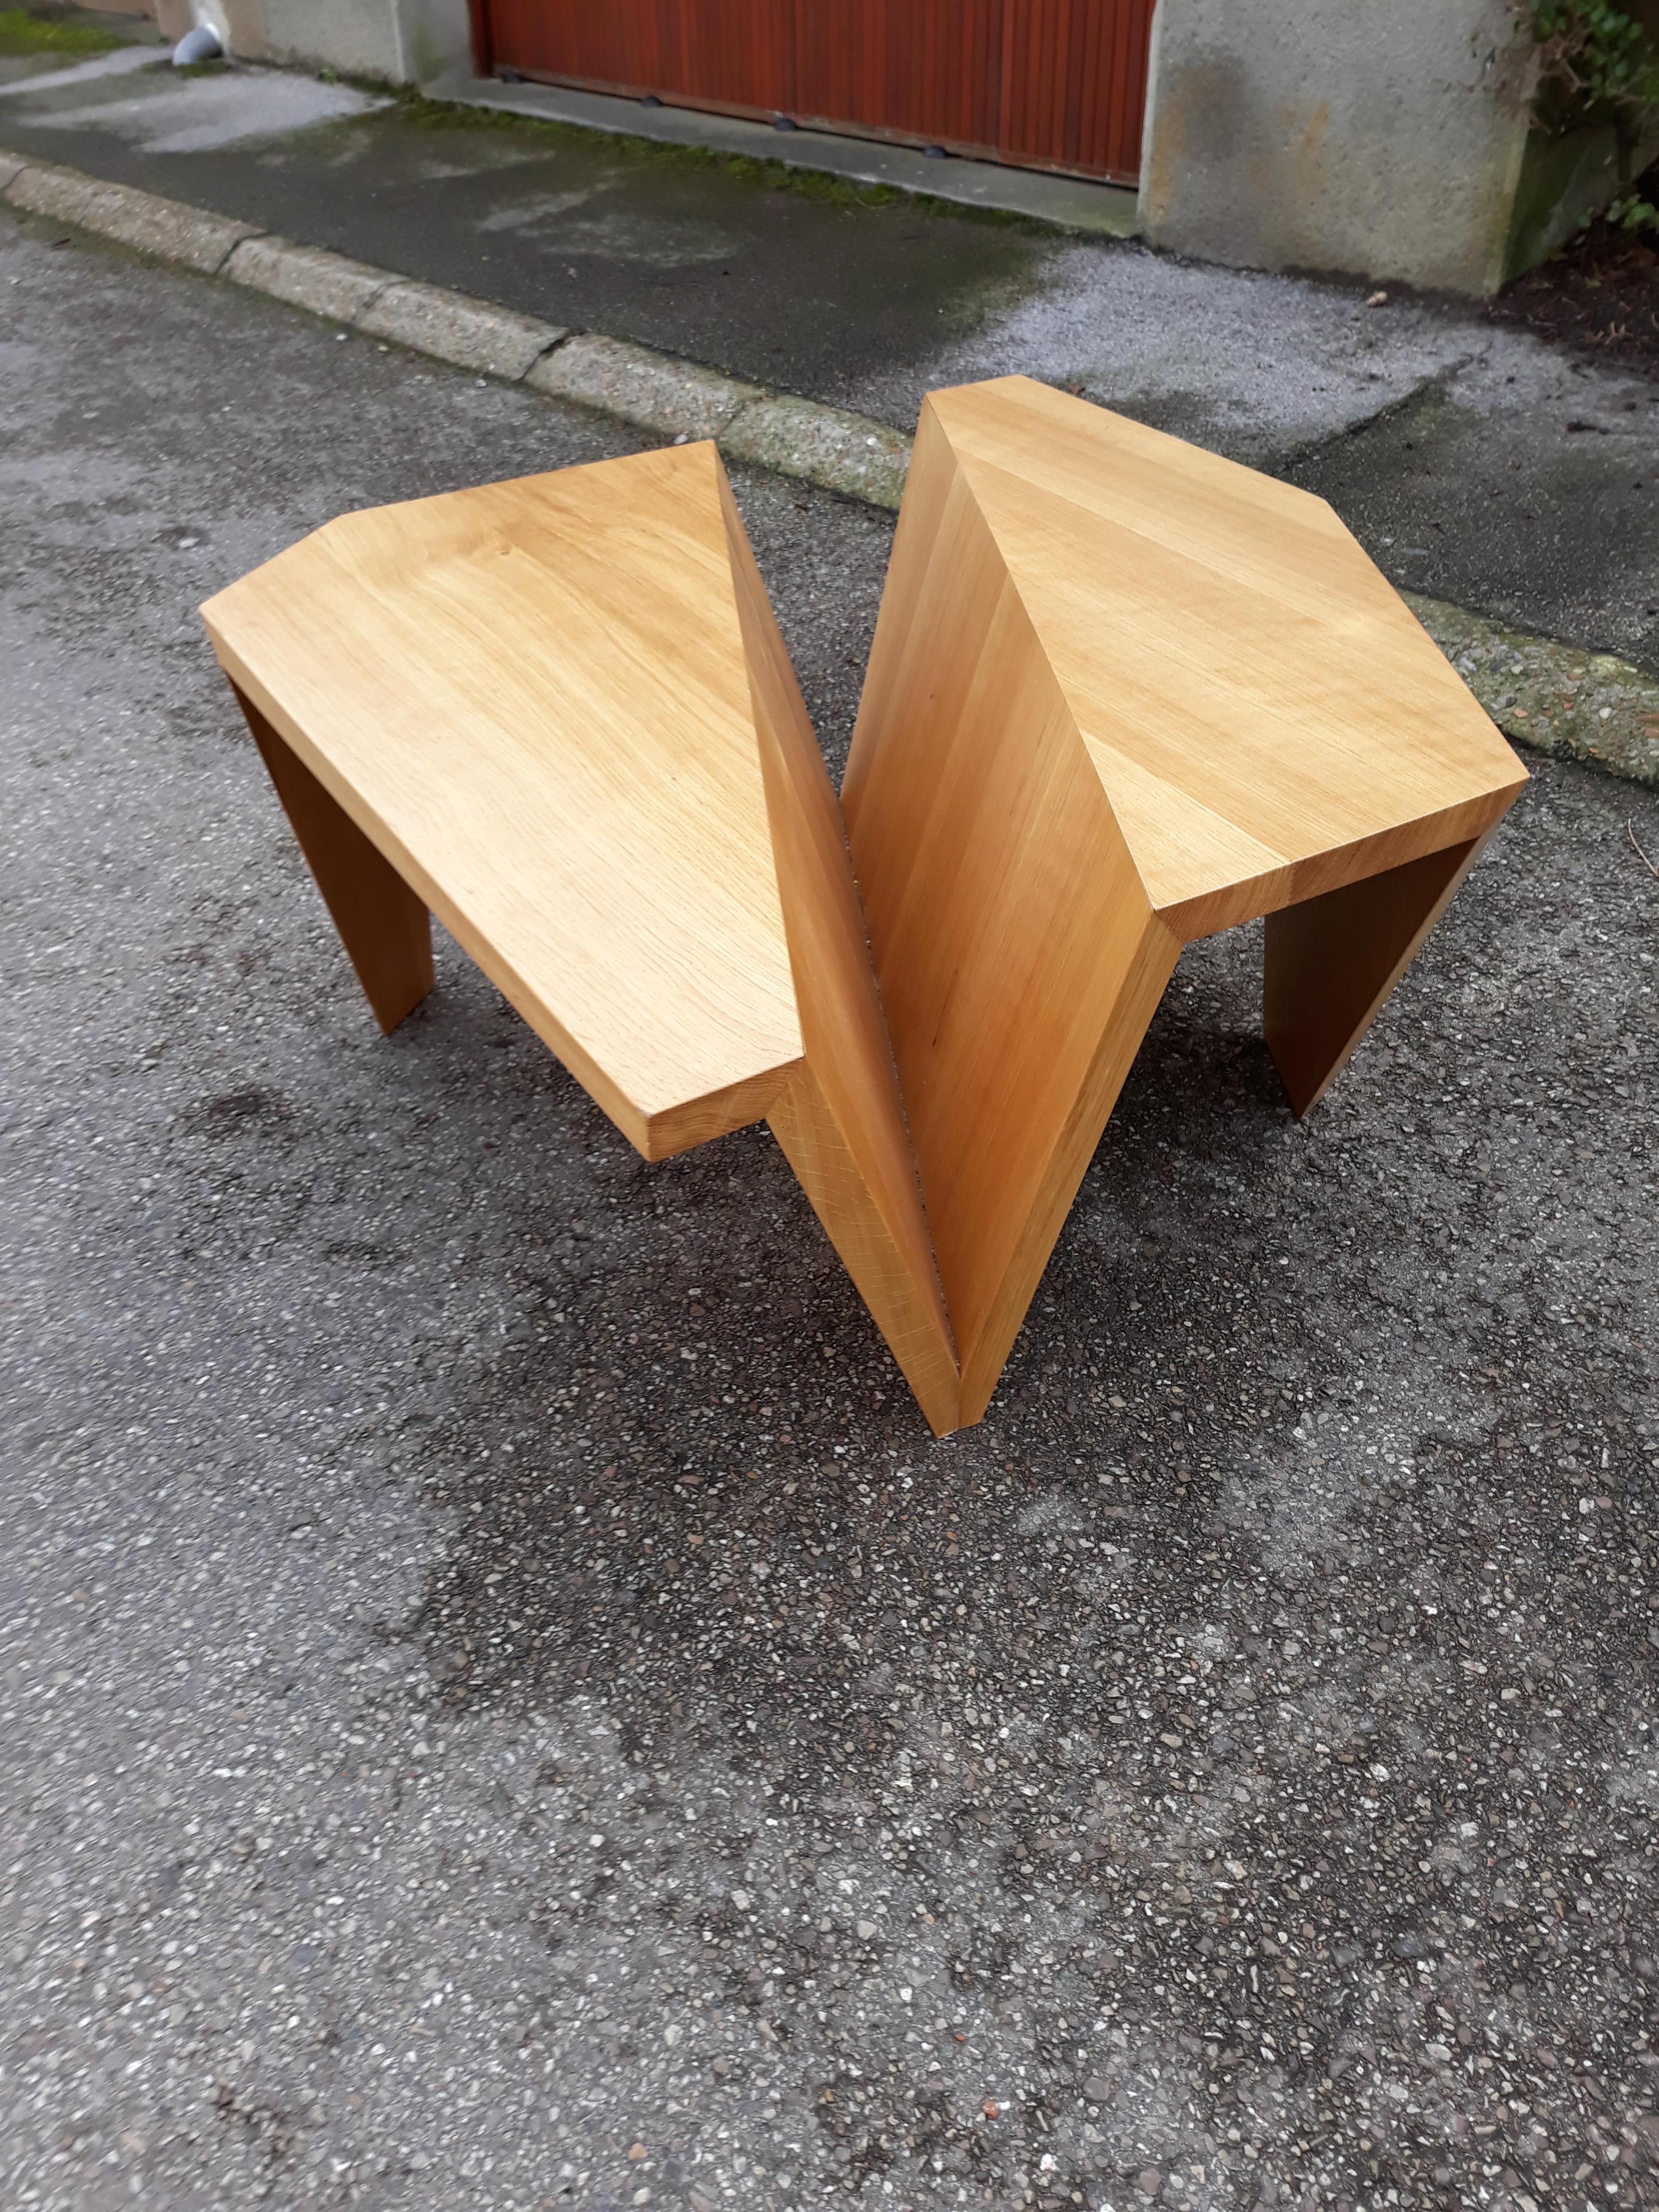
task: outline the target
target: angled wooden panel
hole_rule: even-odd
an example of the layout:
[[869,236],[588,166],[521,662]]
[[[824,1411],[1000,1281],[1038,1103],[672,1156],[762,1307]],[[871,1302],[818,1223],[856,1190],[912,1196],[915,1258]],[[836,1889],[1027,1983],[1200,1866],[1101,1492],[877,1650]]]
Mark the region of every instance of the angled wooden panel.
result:
[[962,1419],[981,1413],[1182,941],[1249,918],[1291,909],[1269,932],[1268,1030],[1299,1106],[1329,1082],[1450,893],[1461,866],[1526,781],[1513,754],[1395,593],[1323,501],[1024,378],[933,394],[924,407],[842,797],[852,848],[962,1372]]
[[389,1035],[428,994],[434,982],[429,914],[425,904],[246,696],[235,692],[272,782],[381,1030]]
[[960,1393],[957,1364],[838,805],[740,518],[722,476],[721,490],[771,817],[774,853],[801,1021],[805,1065],[769,1113],[771,1127],[934,1429],[941,1434],[958,1425]]
[[1154,914],[1073,718],[936,416],[924,413],[843,793],[849,836],[963,1377],[963,1419],[980,1419],[1180,946]]
[[1527,780],[1515,755],[1444,658],[1325,501],[1023,377],[932,394],[927,404],[946,435],[1091,753],[1153,905],[1184,938],[1200,936],[1474,836],[1500,817]]
[[434,909],[641,1151],[655,1158],[766,1115],[934,1427],[957,1425],[959,1379],[837,805],[715,448],[706,443],[343,518],[220,595],[204,611],[377,1013],[388,1027],[431,981],[414,937]]
[[1475,860],[1485,839],[1462,842],[1267,916],[1264,964],[1264,1035],[1298,1118],[1317,1103],[1347,1061]]

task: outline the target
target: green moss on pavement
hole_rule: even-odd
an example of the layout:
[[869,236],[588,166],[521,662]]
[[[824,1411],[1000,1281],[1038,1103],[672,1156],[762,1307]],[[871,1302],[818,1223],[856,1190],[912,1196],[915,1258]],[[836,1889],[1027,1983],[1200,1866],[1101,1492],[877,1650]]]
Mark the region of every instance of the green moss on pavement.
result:
[[116,34],[101,26],[70,20],[54,13],[43,13],[22,7],[0,7],[0,57],[27,57],[38,54],[91,55],[110,50],[122,42]]

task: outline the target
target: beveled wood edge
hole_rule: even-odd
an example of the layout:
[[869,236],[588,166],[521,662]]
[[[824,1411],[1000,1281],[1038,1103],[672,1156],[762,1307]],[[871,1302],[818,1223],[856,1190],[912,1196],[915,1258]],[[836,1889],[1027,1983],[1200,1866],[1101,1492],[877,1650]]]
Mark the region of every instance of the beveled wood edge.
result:
[[1212,935],[1364,880],[1430,854],[1488,836],[1532,779],[1517,759],[1516,780],[1491,788],[1441,812],[1386,829],[1342,847],[1154,910],[1186,943]]

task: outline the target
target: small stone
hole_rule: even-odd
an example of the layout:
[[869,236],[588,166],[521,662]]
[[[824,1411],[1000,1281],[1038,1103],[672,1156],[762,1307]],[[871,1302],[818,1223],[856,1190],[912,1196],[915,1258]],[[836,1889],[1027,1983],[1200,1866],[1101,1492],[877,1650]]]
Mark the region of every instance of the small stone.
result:
[[1139,2193],[1149,2198],[1158,2198],[1163,2188],[1164,2178],[1161,2170],[1154,2166],[1149,2166],[1141,2170],[1136,2177],[1135,2185]]
[[1103,2103],[1109,2100],[1111,2095],[1111,2085],[1105,2078],[1097,2075],[1091,2075],[1085,2079],[1081,2087],[1085,2099],[1094,2103]]
[[866,1919],[860,1919],[855,1923],[855,1932],[860,1940],[867,1942],[875,1936],[877,1930],[875,1923]]

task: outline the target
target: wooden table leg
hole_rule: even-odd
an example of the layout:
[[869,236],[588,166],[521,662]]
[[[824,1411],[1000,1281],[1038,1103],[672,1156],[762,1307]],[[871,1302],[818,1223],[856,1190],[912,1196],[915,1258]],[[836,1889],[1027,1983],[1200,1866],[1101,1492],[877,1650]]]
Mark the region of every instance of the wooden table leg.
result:
[[1485,837],[1457,844],[1267,916],[1263,1024],[1266,1038],[1298,1118],[1322,1097],[1354,1050],[1486,842]]
[[289,821],[383,1033],[391,1033],[430,991],[434,980],[428,908],[238,686],[232,684]]

